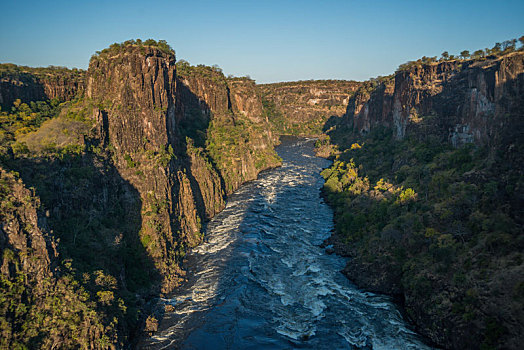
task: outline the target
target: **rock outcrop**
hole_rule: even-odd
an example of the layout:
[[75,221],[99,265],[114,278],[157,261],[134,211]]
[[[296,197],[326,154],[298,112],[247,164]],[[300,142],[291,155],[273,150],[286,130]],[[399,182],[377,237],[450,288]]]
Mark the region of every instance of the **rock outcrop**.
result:
[[346,113],[330,134],[332,141],[339,146],[341,151],[334,166],[326,172],[326,192],[336,208],[337,233],[332,239],[337,252],[352,257],[343,273],[362,288],[399,296],[419,331],[441,346],[456,349],[485,347],[517,349],[522,340],[524,315],[522,311],[522,238],[523,175],[524,125],[524,52],[518,51],[499,56],[473,60],[460,60],[423,64],[415,62],[404,66],[393,75],[365,82],[350,99]]
[[71,99],[84,88],[84,83],[85,71],[77,69],[70,70],[62,67],[34,68],[21,66],[17,66],[13,64],[0,64],[0,105],[4,108],[9,108],[17,98],[23,102],[51,100],[56,98],[60,103]]
[[333,117],[341,117],[345,112],[349,99],[361,83],[353,81],[321,80],[315,81],[307,81],[289,82],[257,85],[271,121],[277,133],[305,136],[318,136],[322,134],[329,119]]
[[521,130],[523,102],[524,76],[524,52],[515,52],[502,57],[482,60],[452,61],[420,65],[415,64],[398,71],[395,75],[365,83],[350,100],[345,117],[345,123],[357,133],[367,133],[377,126],[392,128],[397,139],[403,139],[409,130],[425,128],[418,133],[437,133],[457,146],[470,142],[488,145],[500,144],[502,135],[515,135],[514,130]]

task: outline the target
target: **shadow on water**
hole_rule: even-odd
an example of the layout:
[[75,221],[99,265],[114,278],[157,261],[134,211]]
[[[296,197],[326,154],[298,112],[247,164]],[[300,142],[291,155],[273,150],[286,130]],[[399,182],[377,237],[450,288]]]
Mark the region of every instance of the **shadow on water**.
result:
[[[27,187],[32,187],[41,201],[44,214],[39,224],[58,239],[59,264],[70,264],[76,281],[90,293],[90,301],[100,302],[97,292],[112,290],[116,298],[122,298],[125,302],[126,312],[122,312],[118,307],[98,305],[98,312],[110,323],[115,315],[118,319],[119,334],[123,337],[130,337],[123,342],[133,344],[142,332],[144,315],[148,313],[148,303],[151,298],[157,298],[162,277],[140,239],[142,220],[142,201],[138,190],[128,181],[123,178],[107,154],[98,155],[91,152],[80,154],[67,154],[62,156],[13,158],[3,159],[1,164],[8,169],[18,172]],[[187,155],[186,136],[191,138],[197,147],[204,147],[211,116],[210,107],[181,82],[177,81],[178,90],[175,108],[176,128],[167,128],[175,130],[168,139],[182,161],[182,165],[189,179],[200,217],[206,218],[206,210],[202,190],[191,169]],[[85,138],[87,143],[105,149],[109,144],[109,123],[107,111],[101,110],[100,118],[97,122],[98,139]],[[4,94],[5,102],[11,103],[15,96],[23,96],[25,100],[43,100],[45,96],[43,86],[36,84],[31,89],[17,90],[13,96]],[[224,189],[225,185],[215,164],[209,160]],[[12,86],[8,85],[5,90],[10,93]]]
[[227,208],[208,223],[205,243],[195,249],[188,258],[187,266],[192,277],[186,286],[170,298],[160,299],[159,306],[169,305],[170,311],[166,313],[159,332],[141,344],[144,349],[182,348],[189,349],[284,349],[291,348],[332,349],[406,348],[419,349],[425,347],[417,335],[410,330],[389,298],[357,290],[339,271],[345,266],[345,259],[332,255],[327,255],[320,245],[330,235],[333,225],[331,209],[321,200],[319,191],[324,181],[317,173],[330,162],[313,156],[313,141],[285,138],[277,150],[284,161],[283,167],[263,173],[257,180],[243,186],[229,198]]

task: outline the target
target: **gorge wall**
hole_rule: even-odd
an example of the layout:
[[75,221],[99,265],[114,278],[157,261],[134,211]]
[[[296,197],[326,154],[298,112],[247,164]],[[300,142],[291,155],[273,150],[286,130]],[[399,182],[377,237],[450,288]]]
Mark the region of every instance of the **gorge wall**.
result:
[[[246,181],[254,179],[260,171],[281,164],[273,148],[275,140],[256,94],[254,81],[226,79],[223,74],[210,67],[183,65],[178,76],[174,53],[164,46],[127,43],[113,46],[94,55],[85,77],[85,93],[62,105],[59,115],[46,121],[35,131],[21,133],[9,129],[16,139],[2,139],[2,166],[6,168],[7,186],[19,186],[25,199],[11,199],[8,187],[2,193],[3,216],[2,239],[2,294],[9,296],[1,301],[3,346],[60,347],[121,348],[133,341],[142,329],[153,330],[157,321],[153,316],[147,317],[148,303],[152,297],[168,293],[185,279],[185,273],[181,267],[185,252],[202,241],[202,223],[224,208],[226,196]],[[43,96],[32,93],[40,88],[40,81],[32,80],[13,92],[8,85],[9,94],[26,102]],[[12,203],[30,203],[41,198],[42,205],[29,208],[31,214],[13,214]],[[5,113],[5,118],[19,118],[29,107],[22,103],[13,114]],[[42,273],[48,283],[58,286],[45,292],[34,286],[42,283]],[[35,254],[34,265],[26,264],[26,255]],[[46,140],[56,140],[59,133],[63,142],[48,144]],[[72,128],[77,122],[91,127]],[[65,300],[59,305],[52,302],[58,297]],[[10,224],[14,215],[19,224]],[[35,138],[42,144],[32,145]],[[19,305],[28,306],[22,312]],[[34,190],[25,189],[23,183]]]
[[414,64],[397,72],[394,76],[382,78],[372,82],[368,82],[349,101],[344,121],[354,132],[367,133],[375,127],[380,126],[394,129],[394,134],[397,139],[402,139],[410,129],[419,129],[419,133],[437,132],[456,146],[471,142],[479,144],[499,144],[501,135],[515,137],[515,130],[521,130],[522,117],[523,67],[522,52],[514,52],[497,59],[453,61],[421,65]]
[[349,99],[361,84],[359,82],[351,81],[328,80],[289,82],[257,85],[263,102],[267,109],[275,129],[280,134],[287,134],[303,136],[320,136],[326,128],[326,122],[333,117],[340,117],[345,113]]
[[324,172],[326,197],[334,207],[337,231],[331,241],[338,252],[352,257],[344,271],[347,276],[363,288],[399,296],[419,331],[445,348],[518,348],[522,340],[524,315],[522,311],[523,261],[523,168],[524,53],[519,51],[475,60],[458,60],[424,64],[417,62],[405,65],[393,75],[364,82],[350,100],[346,113],[329,133],[332,142],[339,150],[333,166]]
[[15,64],[0,64],[0,104],[4,109],[10,107],[17,98],[23,102],[40,101],[55,99],[62,102],[72,99],[76,94],[84,88],[84,81],[85,71],[77,69],[72,70],[62,67],[35,68],[13,65]]

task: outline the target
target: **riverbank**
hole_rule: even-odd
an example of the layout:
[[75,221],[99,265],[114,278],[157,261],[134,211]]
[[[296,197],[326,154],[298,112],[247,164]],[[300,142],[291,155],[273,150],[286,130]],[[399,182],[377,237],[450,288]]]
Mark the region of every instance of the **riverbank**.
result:
[[319,175],[320,171],[330,165],[330,161],[314,156],[312,139],[283,138],[277,150],[283,161],[282,167],[261,173],[258,179],[244,185],[230,196],[225,209],[208,223],[204,243],[188,254],[188,270],[191,275],[192,285],[169,298],[159,300],[167,307],[158,333],[143,341],[142,348],[158,349],[175,344],[179,348],[255,348],[286,349],[291,346],[309,349],[397,348],[414,349],[427,348],[422,339],[410,329],[389,297],[361,291],[339,272],[347,263],[343,257],[327,254],[321,245],[332,233],[333,212],[319,195],[324,180]]

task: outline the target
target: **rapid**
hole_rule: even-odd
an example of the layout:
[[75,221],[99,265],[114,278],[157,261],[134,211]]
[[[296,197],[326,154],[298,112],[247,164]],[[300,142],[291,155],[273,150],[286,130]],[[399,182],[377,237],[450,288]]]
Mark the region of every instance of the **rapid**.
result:
[[345,265],[347,259],[334,255],[328,255],[320,245],[333,231],[333,212],[320,196],[323,179],[319,174],[331,161],[314,156],[314,139],[284,138],[277,150],[283,161],[282,167],[264,172],[256,180],[245,185],[229,197],[226,208],[207,224],[205,242],[193,250],[187,257],[188,282],[171,297],[159,299],[158,310],[166,310],[166,304],[172,305],[163,314],[159,329],[152,337],[141,341],[140,347],[146,349],[291,349],[429,349],[424,340],[412,330],[391,298],[357,289],[340,271]]

